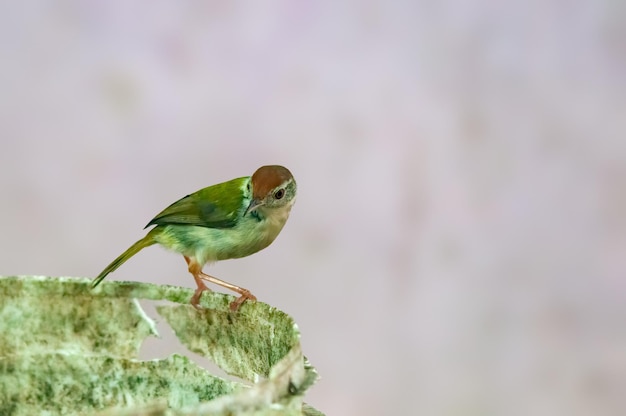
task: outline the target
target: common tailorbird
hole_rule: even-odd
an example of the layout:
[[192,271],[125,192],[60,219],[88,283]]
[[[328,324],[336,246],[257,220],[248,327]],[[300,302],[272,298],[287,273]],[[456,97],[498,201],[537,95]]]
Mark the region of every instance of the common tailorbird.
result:
[[136,242],[106,267],[93,281],[92,286],[96,286],[107,276],[143,248],[157,244],[183,255],[189,271],[194,277],[197,287],[190,301],[194,307],[199,308],[199,301],[203,292],[210,289],[204,284],[205,280],[235,291],[241,295],[229,306],[235,311],[246,299],[257,300],[249,290],[205,274],[202,270],[206,263],[248,256],[269,246],[281,231],[287,220],[296,198],[297,186],[291,172],[281,165],[262,166],[251,176],[239,178],[204,188],[175,202],[153,218],[144,228],[154,226],[145,237]]

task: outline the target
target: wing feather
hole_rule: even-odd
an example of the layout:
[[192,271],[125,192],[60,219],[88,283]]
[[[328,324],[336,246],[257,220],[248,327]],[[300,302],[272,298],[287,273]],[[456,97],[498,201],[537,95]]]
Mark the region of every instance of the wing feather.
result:
[[145,228],[154,225],[168,225],[172,224],[191,225],[213,228],[230,228],[234,226],[239,218],[244,212],[250,197],[245,190],[245,184],[250,177],[243,177],[205,188],[184,197],[170,205],[152,219]]

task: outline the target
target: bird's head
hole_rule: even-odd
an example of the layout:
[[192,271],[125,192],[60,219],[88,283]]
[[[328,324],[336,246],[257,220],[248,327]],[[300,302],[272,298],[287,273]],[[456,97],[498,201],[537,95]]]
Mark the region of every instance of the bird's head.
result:
[[272,210],[283,208],[290,208],[295,201],[297,190],[297,186],[292,174],[287,168],[277,165],[271,165],[267,166],[263,166],[256,170],[249,183],[252,198],[245,214],[255,211],[261,211],[267,215],[271,214]]

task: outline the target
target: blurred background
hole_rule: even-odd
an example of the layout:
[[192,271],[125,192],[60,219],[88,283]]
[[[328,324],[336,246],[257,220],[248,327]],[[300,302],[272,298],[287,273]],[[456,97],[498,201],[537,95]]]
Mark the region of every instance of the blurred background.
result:
[[[33,1],[0,3],[0,274],[93,276],[143,234],[142,227],[166,205],[199,188],[251,173],[262,164],[284,164],[298,180],[299,196],[285,229],[271,247],[253,256],[206,267],[206,272],[250,289],[258,298],[291,314],[300,326],[304,351],[323,378],[307,395],[307,402],[330,415],[626,415],[626,8],[623,2],[535,0],[525,2],[461,1],[274,1],[258,3],[215,1]],[[109,278],[194,286],[181,257],[151,246],[127,263]]]

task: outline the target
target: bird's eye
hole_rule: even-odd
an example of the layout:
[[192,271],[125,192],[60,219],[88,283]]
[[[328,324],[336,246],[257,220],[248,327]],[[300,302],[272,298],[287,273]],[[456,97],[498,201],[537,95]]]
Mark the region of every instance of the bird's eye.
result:
[[274,193],[274,198],[278,200],[283,198],[284,194],[285,194],[285,190],[284,189],[280,189]]
[[247,184],[247,191],[249,192],[251,189],[251,185],[249,181]]

